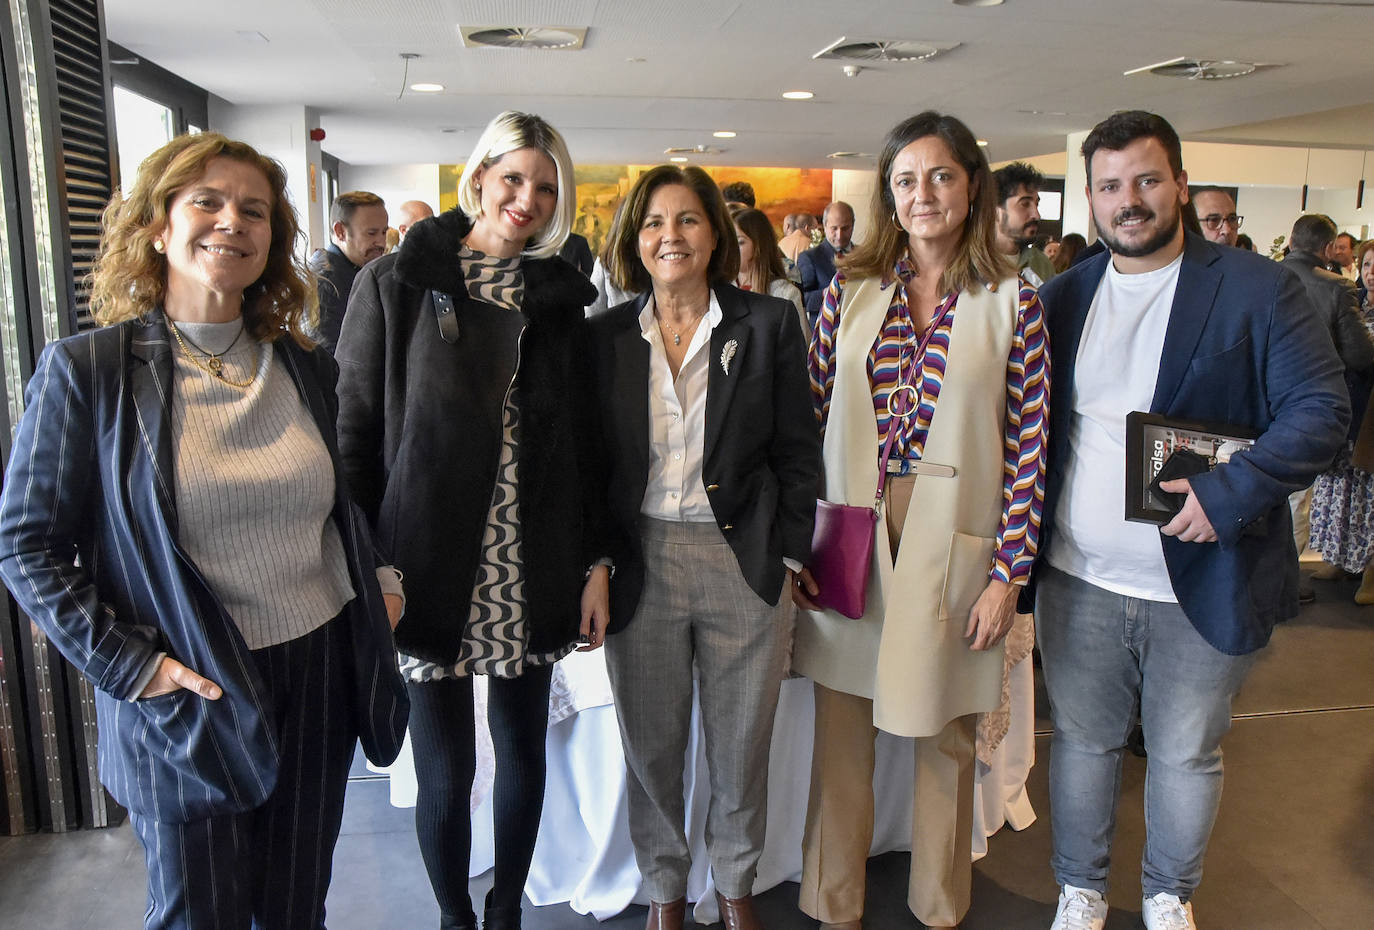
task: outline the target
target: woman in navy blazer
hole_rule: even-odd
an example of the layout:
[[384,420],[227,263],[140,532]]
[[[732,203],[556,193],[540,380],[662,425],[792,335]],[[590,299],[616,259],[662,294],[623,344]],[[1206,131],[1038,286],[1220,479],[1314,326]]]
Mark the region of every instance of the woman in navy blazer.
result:
[[18,603],[96,689],[101,780],[125,807],[145,849],[150,882],[145,927],[321,928],[348,770],[359,737],[370,759],[388,764],[399,749],[409,707],[392,652],[390,622],[402,607],[397,584],[384,597],[366,524],[346,495],[335,442],[334,362],[301,334],[311,287],[291,249],[299,233],[280,164],[216,133],[177,138],[144,161],[132,189],[107,207],[92,302],[104,327],[47,345],[30,380],[0,503],[0,575]]
[[671,930],[683,926],[689,858],[684,833],[683,768],[696,668],[712,789],[707,821],[708,845],[722,918],[729,930],[757,928],[750,897],[764,832],[768,753],[774,714],[791,638],[790,603],[781,596],[790,573],[808,561],[820,464],[819,431],[810,405],[801,326],[790,302],[732,287],[740,263],[736,235],[719,190],[702,169],[661,166],[643,174],[631,191],[613,234],[611,271],[619,287],[642,295],[591,320],[599,410],[608,462],[614,562],[607,661],[627,759],[630,828],[650,904],[649,928]]

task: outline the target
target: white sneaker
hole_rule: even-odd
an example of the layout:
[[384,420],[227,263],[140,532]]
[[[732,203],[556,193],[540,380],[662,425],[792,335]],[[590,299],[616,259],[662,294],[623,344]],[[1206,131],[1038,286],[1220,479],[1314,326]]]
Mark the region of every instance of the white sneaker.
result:
[[1165,893],[1159,893],[1153,896],[1142,898],[1142,916],[1146,930],[1198,930],[1194,920],[1191,903],[1182,902],[1177,896]]
[[1103,930],[1108,911],[1108,905],[1100,892],[1068,885],[1064,885],[1058,900],[1058,909],[1050,930]]

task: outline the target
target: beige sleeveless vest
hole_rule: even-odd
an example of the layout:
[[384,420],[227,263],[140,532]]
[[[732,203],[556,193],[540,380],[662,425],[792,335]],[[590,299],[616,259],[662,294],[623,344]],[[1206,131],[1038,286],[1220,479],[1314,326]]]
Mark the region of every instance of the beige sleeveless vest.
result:
[[[1003,647],[974,653],[963,636],[972,605],[987,585],[1003,508],[1003,473],[1007,362],[1013,342],[1018,311],[1018,281],[1013,277],[1001,282],[996,293],[981,287],[958,295],[945,376],[924,450],[923,461],[954,467],[954,477],[917,475],[895,566],[881,520],[878,529],[864,617],[853,621],[832,611],[798,613],[793,669],[832,689],[874,700],[874,723],[880,729],[902,736],[932,736],[954,717],[993,709],[999,704]],[[866,361],[885,319],[892,295],[875,277],[847,283],[835,342],[835,379],[824,444],[825,498],[854,505],[871,504],[877,480],[878,438]]]

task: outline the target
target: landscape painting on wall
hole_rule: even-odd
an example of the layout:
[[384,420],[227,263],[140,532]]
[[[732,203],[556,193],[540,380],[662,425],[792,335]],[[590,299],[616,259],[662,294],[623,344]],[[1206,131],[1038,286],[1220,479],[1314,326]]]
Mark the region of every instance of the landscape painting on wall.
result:
[[[721,186],[743,180],[753,185],[758,208],[767,213],[780,235],[783,220],[789,213],[808,212],[819,215],[831,198],[832,186],[831,170],[824,169],[705,167],[706,172]],[[598,253],[611,226],[616,208],[637,178],[652,166],[582,165],[575,169],[578,211],[572,231],[586,237],[594,253]],[[457,192],[463,165],[440,165],[440,206],[444,211],[457,205]]]

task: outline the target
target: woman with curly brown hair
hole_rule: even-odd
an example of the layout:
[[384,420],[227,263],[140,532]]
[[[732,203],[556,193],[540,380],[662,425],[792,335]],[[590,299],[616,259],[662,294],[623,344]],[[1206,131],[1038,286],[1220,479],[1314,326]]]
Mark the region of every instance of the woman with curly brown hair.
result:
[[96,318],[105,326],[47,346],[30,381],[0,503],[0,575],[24,610],[96,689],[101,778],[129,815],[145,850],[149,881],[147,928],[321,928],[349,766],[359,737],[372,761],[388,764],[398,751],[409,707],[393,656],[390,629],[402,607],[397,573],[377,566],[366,525],[345,493],[334,434],[336,369],[326,351],[311,348],[300,327],[313,291],[292,250],[299,233],[281,166],[245,144],[211,133],[175,139],[144,160],[132,189],[109,204],[91,293]]

